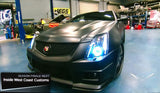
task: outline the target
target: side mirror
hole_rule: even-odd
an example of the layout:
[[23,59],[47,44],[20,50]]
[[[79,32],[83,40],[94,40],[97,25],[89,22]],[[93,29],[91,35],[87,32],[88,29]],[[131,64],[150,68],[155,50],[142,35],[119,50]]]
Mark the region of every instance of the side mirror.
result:
[[120,21],[127,20],[129,18],[127,17],[122,17],[116,20]]
[[127,23],[128,19],[127,17],[122,17],[124,18],[117,19],[117,21],[122,22],[125,24]]

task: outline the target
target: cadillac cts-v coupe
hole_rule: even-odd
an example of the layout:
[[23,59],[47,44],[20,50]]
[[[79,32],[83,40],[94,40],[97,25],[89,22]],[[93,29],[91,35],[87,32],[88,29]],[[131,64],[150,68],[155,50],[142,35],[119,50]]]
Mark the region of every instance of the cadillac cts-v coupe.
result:
[[112,11],[107,11],[103,12],[92,12],[78,15],[71,19],[70,21],[63,25],[57,26],[59,27],[52,28],[39,34],[35,34],[34,38],[32,40],[30,45],[27,50],[27,55],[29,62],[28,67],[32,70],[37,72],[48,73],[51,75],[51,80],[62,83],[66,84],[71,85],[73,89],[87,90],[96,91],[102,90],[109,82],[113,80],[120,75],[123,63],[124,55],[124,48],[125,34],[124,25],[121,20],[117,18],[116,14]]

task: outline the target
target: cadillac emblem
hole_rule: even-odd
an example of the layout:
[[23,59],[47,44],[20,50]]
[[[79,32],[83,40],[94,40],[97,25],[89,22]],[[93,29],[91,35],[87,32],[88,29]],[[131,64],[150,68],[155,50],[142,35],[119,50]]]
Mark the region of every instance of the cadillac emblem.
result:
[[45,46],[43,50],[46,52],[50,51],[49,50],[49,46]]

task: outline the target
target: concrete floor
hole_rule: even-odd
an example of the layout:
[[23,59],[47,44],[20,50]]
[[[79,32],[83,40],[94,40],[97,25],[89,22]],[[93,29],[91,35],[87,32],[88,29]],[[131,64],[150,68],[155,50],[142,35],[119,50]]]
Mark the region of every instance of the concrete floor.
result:
[[[101,92],[99,93],[160,93],[160,74],[159,70],[160,66],[160,29],[147,29],[145,30],[126,30],[126,35],[125,50],[125,54],[124,65],[122,71],[122,72],[119,78],[112,82]],[[4,43],[0,43],[0,72],[30,72],[27,66],[28,61],[26,55],[26,49],[29,44],[28,40],[25,45],[20,44],[17,40],[12,42]],[[74,92],[74,91],[70,89],[71,88],[65,85],[57,84],[56,85],[53,81],[51,84],[51,89],[50,91],[54,93],[61,92]]]

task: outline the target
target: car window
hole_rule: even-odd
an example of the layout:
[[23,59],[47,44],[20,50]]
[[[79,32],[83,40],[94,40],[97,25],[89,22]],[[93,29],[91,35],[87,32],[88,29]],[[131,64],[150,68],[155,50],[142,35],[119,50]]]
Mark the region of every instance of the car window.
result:
[[109,20],[110,21],[115,20],[114,16],[112,12],[113,11],[109,11],[105,12],[96,12],[88,13],[80,15],[77,16],[72,19],[71,18],[71,22],[79,22],[89,20]]
[[80,22],[86,19],[84,19],[84,16],[83,16],[79,16],[75,18],[73,18],[75,19],[71,21],[73,22]]

